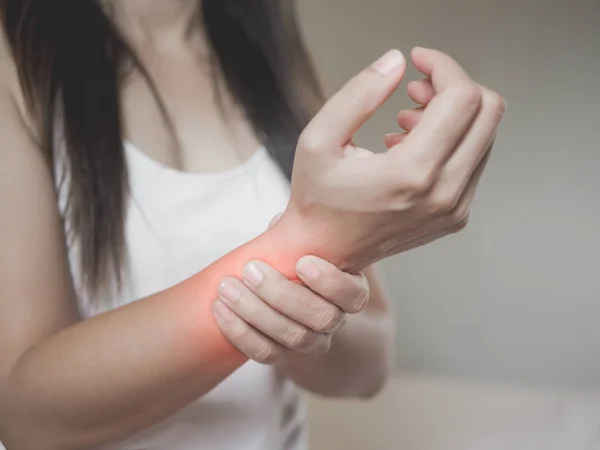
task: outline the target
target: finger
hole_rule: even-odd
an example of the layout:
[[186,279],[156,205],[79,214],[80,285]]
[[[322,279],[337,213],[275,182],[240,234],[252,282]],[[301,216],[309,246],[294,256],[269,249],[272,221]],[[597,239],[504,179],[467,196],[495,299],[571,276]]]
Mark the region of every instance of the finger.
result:
[[398,86],[406,71],[406,62],[404,56],[397,50],[391,50],[369,67],[353,78],[324,105],[305,129],[300,138],[299,148],[317,154],[321,154],[329,149],[334,150],[348,143],[356,132],[385,100],[389,97]]
[[218,299],[213,305],[213,311],[216,322],[224,336],[231,344],[251,359],[262,364],[274,364],[282,360],[286,354],[286,349],[281,345],[268,338],[239,317],[229,308]]
[[[344,313],[339,307],[318,295],[307,287],[289,281],[274,269],[259,261],[255,261],[246,266],[242,275],[245,284],[268,305],[286,317],[316,332],[326,334],[332,333],[343,323]],[[260,275],[253,273],[260,270]]]
[[389,149],[402,142],[406,137],[408,133],[404,132],[400,132],[402,133],[396,133],[386,134],[384,138],[384,142],[385,146]]
[[[399,147],[409,148],[413,151],[408,156],[416,159],[424,172],[433,173],[445,162],[455,149],[477,116],[481,102],[481,90],[452,58],[440,52],[423,49],[414,49],[413,54],[413,59],[418,69],[431,78],[436,94],[425,110],[419,122]],[[398,151],[397,155],[405,155],[407,151]]]
[[312,290],[330,302],[336,305],[343,311],[350,314],[354,314],[360,312],[367,304],[369,297],[369,287],[366,278],[362,275],[354,275],[346,273],[340,270],[332,264],[320,258],[312,256],[305,256],[298,261],[297,266],[297,273],[301,280]]
[[410,131],[415,128],[421,119],[424,112],[424,107],[420,107],[418,108],[400,111],[397,116],[397,121],[398,125],[406,131]]
[[[240,318],[267,337],[296,352],[310,354],[328,346],[328,337],[321,333],[317,333],[287,317],[275,310],[255,294],[237,278],[225,278],[219,288],[219,300]],[[278,293],[282,296],[286,293]],[[293,298],[288,300],[293,302]]]
[[414,64],[415,68],[425,75],[430,81],[435,93],[438,94],[463,82],[472,82],[471,78],[455,60],[445,53],[434,49],[429,49],[421,47],[415,47],[411,53],[411,58]]
[[[481,111],[470,130],[440,173],[432,194],[437,197],[450,195],[457,202],[471,179],[474,171],[478,167],[481,160],[489,151],[504,113],[505,101],[497,94],[484,87],[480,87],[483,93]],[[452,199],[446,203],[452,205]]]
[[409,97],[416,103],[426,106],[434,97],[435,93],[431,80],[428,78],[423,78],[425,79],[410,82],[407,86],[407,93]]
[[456,225],[457,229],[460,229],[465,227],[469,218],[471,207],[476,194],[477,188],[490,158],[493,147],[493,144],[484,156],[475,170],[460,199],[451,214],[452,218]]

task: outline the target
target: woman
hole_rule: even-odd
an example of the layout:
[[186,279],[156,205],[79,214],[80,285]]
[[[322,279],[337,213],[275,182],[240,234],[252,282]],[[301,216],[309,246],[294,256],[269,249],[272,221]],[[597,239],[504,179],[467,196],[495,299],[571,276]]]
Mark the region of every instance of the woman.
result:
[[[385,257],[424,244],[462,228],[503,112],[501,97],[473,82],[451,58],[436,51],[415,49],[412,60],[426,78],[409,86],[409,95],[424,107],[399,114],[398,121],[408,132],[386,136],[387,154],[376,155],[352,145],[352,135],[401,82],[406,65],[400,52],[391,51],[348,83],[307,123],[319,106],[320,93],[288,2],[120,0],[92,1],[2,0],[4,39],[1,46],[0,113],[3,141],[0,150],[0,203],[2,210],[0,284],[0,437],[9,449],[151,448],[172,449],[306,449],[302,413],[294,385],[327,396],[368,397],[379,391],[389,373],[393,338],[390,305],[370,264]],[[272,217],[283,210],[284,214],[263,232]]]

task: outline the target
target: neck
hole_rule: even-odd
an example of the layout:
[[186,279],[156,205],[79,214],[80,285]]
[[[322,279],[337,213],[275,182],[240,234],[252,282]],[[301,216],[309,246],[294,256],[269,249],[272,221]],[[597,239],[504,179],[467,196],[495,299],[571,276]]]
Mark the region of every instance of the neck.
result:
[[104,0],[115,22],[130,39],[145,46],[151,46],[157,48],[164,48],[195,40],[202,34],[200,15],[201,0]]

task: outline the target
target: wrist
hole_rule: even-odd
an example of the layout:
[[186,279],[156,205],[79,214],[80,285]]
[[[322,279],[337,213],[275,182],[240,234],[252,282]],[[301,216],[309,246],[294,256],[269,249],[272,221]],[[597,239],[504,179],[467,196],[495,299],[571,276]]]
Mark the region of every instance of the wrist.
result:
[[[296,264],[302,257],[310,254],[314,247],[315,241],[310,232],[300,219],[287,210],[278,221],[256,239],[256,248],[260,248],[259,252],[254,251],[253,253],[258,258],[251,258],[261,260],[275,269],[287,278],[293,281],[300,281],[296,272]],[[249,258],[244,264],[250,261]]]
[[316,214],[306,214],[298,211],[289,205],[281,217],[265,234],[265,239],[276,245],[272,250],[276,253],[272,256],[275,266],[279,270],[278,264],[286,265],[292,260],[294,265],[279,271],[287,276],[292,275],[288,272],[291,268],[293,276],[296,280],[295,265],[300,258],[309,255],[316,256],[329,262],[343,271],[356,274],[369,264],[361,264],[362,256],[361,246],[356,242],[352,242],[351,234],[348,229],[340,229],[326,217],[320,217]]

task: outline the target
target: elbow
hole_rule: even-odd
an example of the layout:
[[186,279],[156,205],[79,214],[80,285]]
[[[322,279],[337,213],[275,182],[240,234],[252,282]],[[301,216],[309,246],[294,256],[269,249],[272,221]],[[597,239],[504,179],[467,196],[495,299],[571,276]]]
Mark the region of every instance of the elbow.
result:
[[49,448],[42,440],[37,438],[40,434],[39,430],[33,427],[27,432],[26,428],[20,419],[16,413],[9,414],[9,412],[14,405],[10,405],[3,402],[0,414],[0,442],[8,449],[12,449],[31,450],[41,448],[55,449],[51,444]]
[[42,448],[50,450],[57,450],[60,448],[51,443],[41,439],[37,439],[34,435],[38,435],[38,432],[32,433],[33,432],[25,433],[15,431],[9,424],[8,428],[4,423],[0,425],[0,440],[4,446],[8,449],[33,450]]
[[89,442],[85,440],[87,436],[55,420],[52,416],[39,415],[39,406],[35,404],[37,399],[25,377],[18,373],[18,364],[14,363],[0,375],[0,448],[23,450],[76,450],[84,448],[90,448]]
[[33,420],[31,412],[33,408],[26,400],[27,395],[23,395],[22,389],[14,383],[14,363],[2,373],[0,384],[0,436],[1,448],[25,450],[35,450],[39,449],[56,450],[65,448],[54,442],[57,437],[55,433],[49,433],[45,431],[45,427]]
[[68,431],[66,427],[58,423],[51,424],[50,421],[34,418],[35,414],[27,413],[33,408],[31,404],[27,404],[25,399],[7,395],[9,391],[0,392],[0,449],[4,445],[6,449],[33,450],[75,450],[83,448],[89,448],[89,445],[83,445],[77,434]]
[[300,386],[316,396],[328,399],[339,399],[365,401],[371,400],[378,396],[386,386],[391,376],[391,371],[387,369],[383,370],[376,369],[376,370],[371,369],[367,372],[362,371],[357,371],[341,380],[337,379],[317,386],[312,386],[304,384],[300,384]]
[[7,420],[3,417],[0,421],[0,442],[8,449],[31,450],[78,450],[82,448],[89,448],[88,444],[83,444],[72,439],[73,436],[69,436],[57,429],[49,430],[37,423],[23,422],[17,419]]
[[366,389],[361,394],[358,398],[364,401],[368,401],[372,400],[378,396],[384,389],[387,385],[389,377],[387,377],[378,383],[374,383]]
[[386,387],[394,374],[395,361],[393,339],[394,341],[394,333],[390,332],[386,337],[385,342],[380,346],[381,352],[375,362],[368,367],[368,373],[363,375],[364,378],[357,396],[358,399],[367,401],[379,396]]
[[370,365],[360,370],[355,371],[353,375],[348,376],[344,382],[339,382],[334,386],[330,389],[320,394],[324,397],[350,399],[361,401],[368,401],[372,400],[381,394],[389,382],[393,372],[393,366],[390,362],[381,360],[379,363]]
[[395,339],[395,330],[392,321],[389,326],[385,327],[388,331],[385,335],[383,340],[378,347],[379,351],[376,358],[369,367],[367,376],[364,376],[364,381],[362,384],[362,389],[358,395],[358,399],[363,400],[371,400],[381,394],[388,384],[394,373],[395,363],[395,347],[394,343]]
[[0,442],[8,449],[31,450],[45,449],[46,450],[64,450],[71,448],[64,443],[58,441],[59,433],[53,433],[45,432],[43,428],[36,423],[32,423],[22,418],[20,414],[16,413],[13,405],[3,403],[0,415]]
[[389,382],[392,375],[392,370],[391,365],[386,365],[371,376],[367,383],[366,381],[359,392],[358,391],[357,399],[365,401],[373,400],[375,398],[380,395]]

